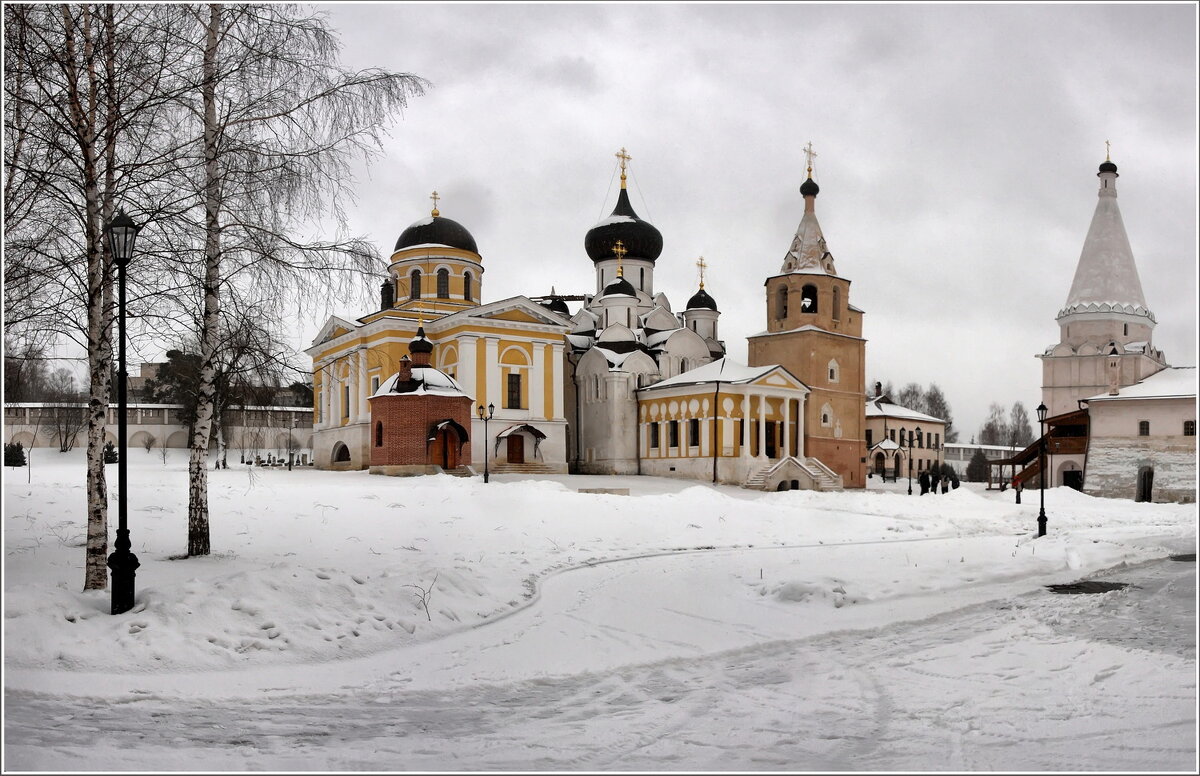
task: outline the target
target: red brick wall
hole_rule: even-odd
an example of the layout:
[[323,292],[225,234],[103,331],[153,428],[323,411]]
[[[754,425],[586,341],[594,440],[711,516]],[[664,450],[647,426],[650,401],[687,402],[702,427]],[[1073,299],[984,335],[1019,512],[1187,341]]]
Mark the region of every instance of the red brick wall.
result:
[[[369,443],[370,447],[370,466],[397,465],[418,465],[428,463],[428,437],[434,423],[452,418],[470,433],[472,402],[468,396],[409,395],[397,394],[370,398],[371,418]],[[471,465],[471,446],[469,442],[461,446],[459,454],[460,465]],[[383,423],[383,445],[376,447],[376,429],[379,422]]]

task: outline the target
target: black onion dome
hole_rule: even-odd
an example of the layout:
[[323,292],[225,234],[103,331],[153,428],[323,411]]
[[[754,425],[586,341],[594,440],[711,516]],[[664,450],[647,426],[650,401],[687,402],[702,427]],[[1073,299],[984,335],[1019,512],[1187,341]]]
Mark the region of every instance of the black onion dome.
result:
[[417,245],[430,244],[444,245],[478,254],[476,242],[468,230],[456,221],[442,216],[432,216],[413,223],[402,232],[395,246],[394,252]]
[[655,261],[661,253],[663,245],[661,233],[650,223],[639,218],[632,209],[626,189],[621,189],[616,207],[610,216],[591,228],[585,236],[585,250],[594,262],[615,257],[613,250],[618,240],[622,242],[627,258]]
[[801,186],[799,190],[803,197],[812,196],[816,196],[819,192],[819,186],[809,177]]
[[1113,173],[1117,173],[1117,166],[1109,160],[1107,160],[1099,165],[1099,173],[1109,172]]
[[716,311],[718,309],[715,301],[702,287],[698,292],[689,299],[685,309],[707,309]]
[[552,311],[565,315],[570,315],[568,305],[560,298],[553,299],[545,306]]
[[409,353],[431,353],[434,348],[433,344],[427,339],[422,325],[418,329],[416,337],[409,343]]
[[606,296],[614,294],[622,294],[636,297],[636,290],[629,281],[623,277],[619,277],[605,287],[601,296]]

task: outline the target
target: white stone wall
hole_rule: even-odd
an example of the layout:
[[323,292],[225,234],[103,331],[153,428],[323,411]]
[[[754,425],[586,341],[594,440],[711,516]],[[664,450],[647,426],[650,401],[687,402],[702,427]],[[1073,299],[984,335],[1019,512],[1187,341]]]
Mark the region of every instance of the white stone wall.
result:
[[1192,503],[1196,498],[1197,451],[1195,437],[1149,437],[1139,438],[1115,437],[1091,438],[1088,454],[1084,492],[1094,496],[1135,499],[1137,493],[1137,475],[1142,466],[1150,466],[1154,470],[1152,501]]

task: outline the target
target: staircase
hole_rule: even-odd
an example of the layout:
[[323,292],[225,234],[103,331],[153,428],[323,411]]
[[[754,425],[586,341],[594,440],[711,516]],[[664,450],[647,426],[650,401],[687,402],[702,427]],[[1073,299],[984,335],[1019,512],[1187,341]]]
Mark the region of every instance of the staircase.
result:
[[452,476],[463,478],[469,478],[477,475],[476,474],[471,467],[463,466],[462,466],[451,469],[443,469],[442,473]]
[[789,457],[763,467],[753,473],[743,482],[742,487],[757,490],[766,490],[768,481],[776,471],[790,462],[803,471],[811,481],[815,490],[822,491],[839,491],[843,489],[842,479],[824,464],[815,458]]
[[548,475],[561,473],[554,468],[542,463],[524,463],[520,464],[500,463],[494,463],[489,466],[489,474]]

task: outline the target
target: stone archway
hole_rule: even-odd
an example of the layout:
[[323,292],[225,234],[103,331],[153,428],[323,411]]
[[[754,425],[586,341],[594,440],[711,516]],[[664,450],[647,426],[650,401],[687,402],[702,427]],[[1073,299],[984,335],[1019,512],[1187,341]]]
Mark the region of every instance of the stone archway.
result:
[[348,447],[345,443],[338,441],[333,447],[331,454],[331,462],[335,467],[339,464],[346,464],[352,461],[351,453]]
[[1137,474],[1135,502],[1152,502],[1153,490],[1154,470],[1152,466],[1147,465],[1140,467]]

